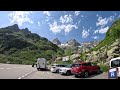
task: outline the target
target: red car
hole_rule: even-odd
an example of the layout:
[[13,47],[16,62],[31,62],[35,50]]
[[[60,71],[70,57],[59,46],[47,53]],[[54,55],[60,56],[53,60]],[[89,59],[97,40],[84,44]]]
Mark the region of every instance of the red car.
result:
[[82,62],[74,64],[73,65],[71,71],[71,73],[75,75],[75,77],[82,76],[87,77],[90,75],[88,74],[96,73],[100,73],[101,71],[99,66],[91,63],[92,62]]

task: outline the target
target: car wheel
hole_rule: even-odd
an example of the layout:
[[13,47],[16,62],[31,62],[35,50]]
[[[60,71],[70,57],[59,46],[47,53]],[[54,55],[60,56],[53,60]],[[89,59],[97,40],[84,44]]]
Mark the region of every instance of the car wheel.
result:
[[77,78],[79,78],[79,76],[77,75],[74,76]]
[[41,69],[37,68],[38,71],[41,71],[39,70]]
[[99,73],[101,72],[99,68],[97,71],[97,74],[101,74]]
[[66,74],[67,75],[71,75],[71,71],[67,71]]
[[90,75],[89,74],[86,70],[84,73],[84,77],[86,78]]
[[55,73],[59,73],[59,69],[55,71],[57,72]]

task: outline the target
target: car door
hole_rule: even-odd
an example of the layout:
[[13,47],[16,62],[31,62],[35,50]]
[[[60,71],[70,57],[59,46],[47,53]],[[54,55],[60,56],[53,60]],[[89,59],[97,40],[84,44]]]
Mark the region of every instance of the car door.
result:
[[84,63],[83,66],[85,71],[88,71],[90,74],[92,72],[92,68],[90,63]]
[[62,65],[57,65],[56,70],[59,70],[61,66]]
[[95,73],[93,72],[97,72],[98,68],[95,64],[91,63],[92,72]]
[[94,66],[92,66],[90,62],[88,64],[87,62],[89,72],[92,73],[94,72]]

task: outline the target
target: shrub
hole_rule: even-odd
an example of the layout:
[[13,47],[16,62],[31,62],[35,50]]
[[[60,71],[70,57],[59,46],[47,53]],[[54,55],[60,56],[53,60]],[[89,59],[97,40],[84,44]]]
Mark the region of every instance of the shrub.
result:
[[107,72],[108,70],[108,66],[106,65],[101,64],[100,67],[103,72]]

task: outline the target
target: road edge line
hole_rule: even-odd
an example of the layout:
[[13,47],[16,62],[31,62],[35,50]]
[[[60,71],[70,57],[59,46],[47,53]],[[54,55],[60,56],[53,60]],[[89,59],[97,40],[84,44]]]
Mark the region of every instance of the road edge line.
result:
[[37,70],[32,70],[34,71],[31,71],[23,75],[16,79],[21,79],[35,71]]

